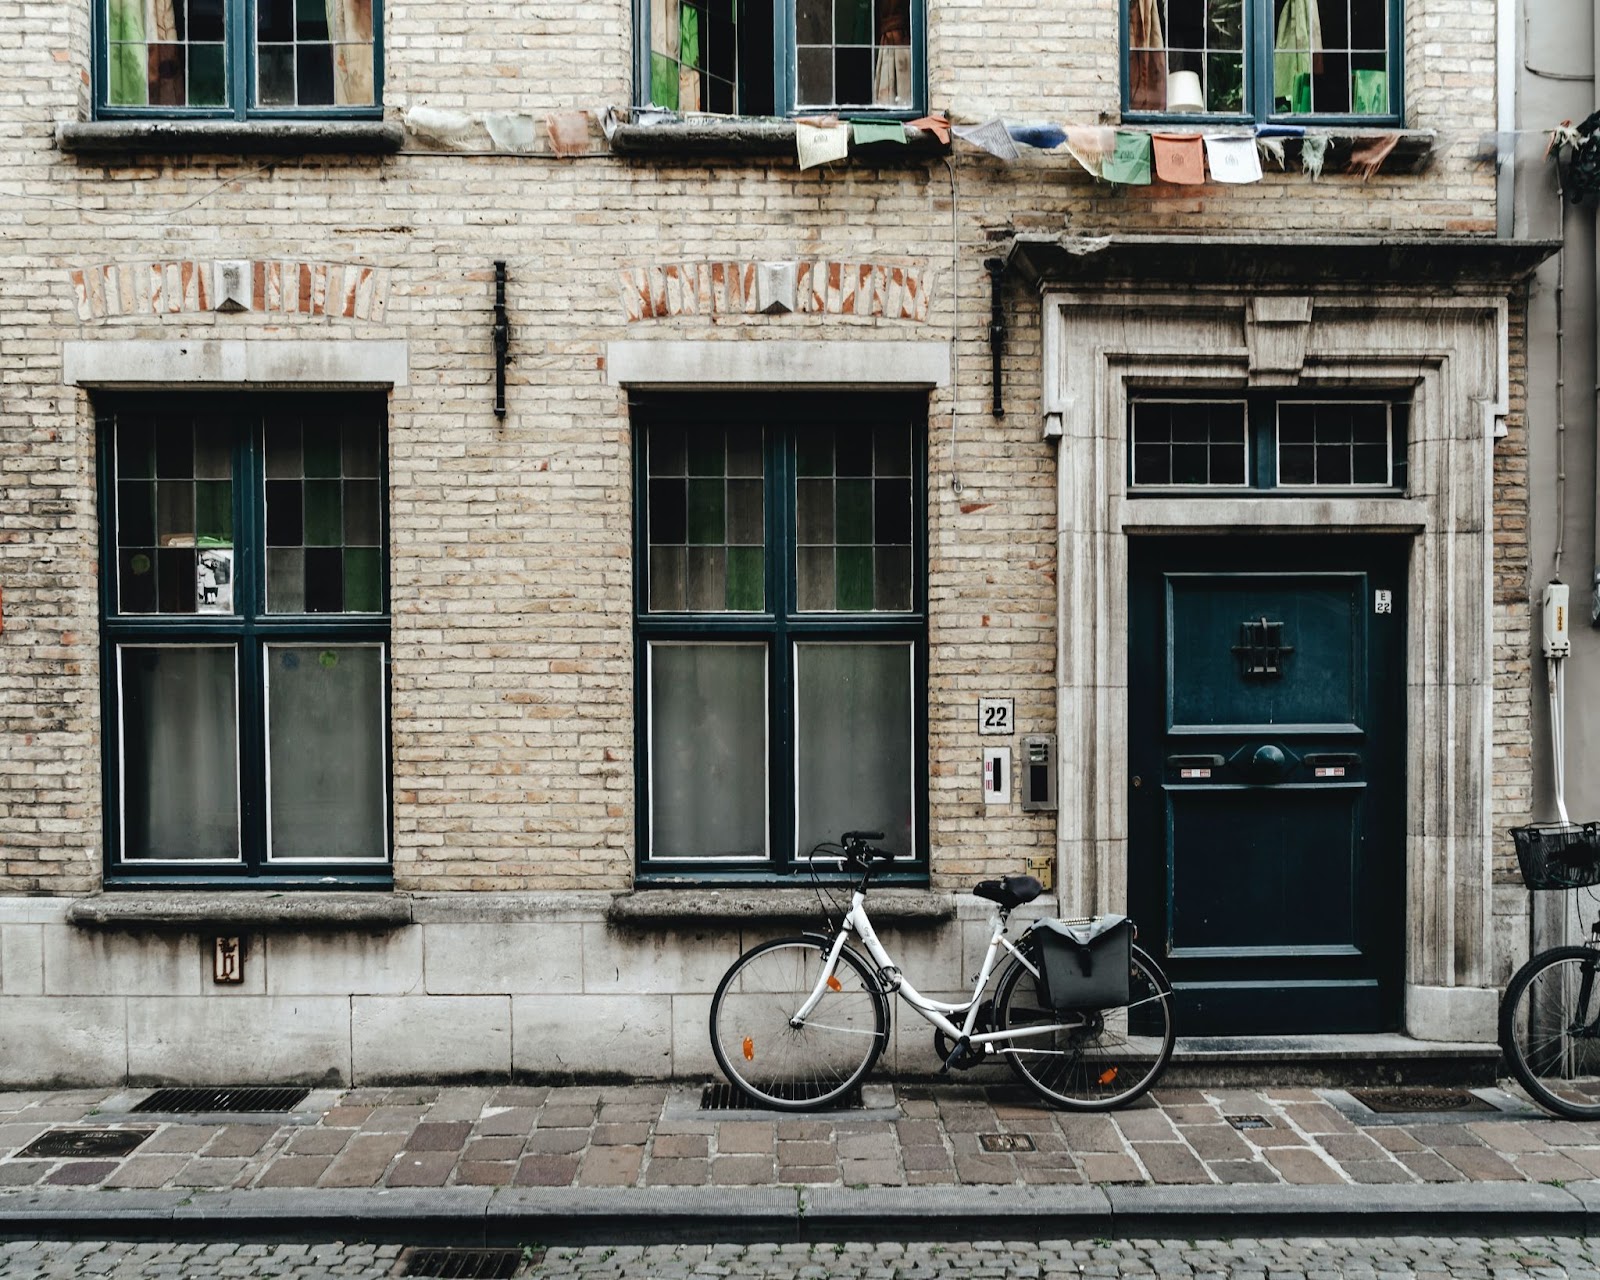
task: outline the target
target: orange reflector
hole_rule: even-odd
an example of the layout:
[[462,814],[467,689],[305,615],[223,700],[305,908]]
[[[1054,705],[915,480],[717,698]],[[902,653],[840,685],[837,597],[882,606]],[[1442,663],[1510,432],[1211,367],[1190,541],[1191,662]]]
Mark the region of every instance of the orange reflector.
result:
[[746,1037],[743,1042],[743,1055],[747,1061],[753,1061],[754,1053],[753,1039],[750,1037]]
[[837,992],[842,990],[842,984],[836,975],[830,975],[827,980],[827,984],[830,989]]
[[[1109,1085],[1117,1076],[1119,1068],[1112,1067],[1101,1073],[1098,1079],[1098,1083],[1102,1085]],[[748,1047],[749,1041],[746,1042]]]

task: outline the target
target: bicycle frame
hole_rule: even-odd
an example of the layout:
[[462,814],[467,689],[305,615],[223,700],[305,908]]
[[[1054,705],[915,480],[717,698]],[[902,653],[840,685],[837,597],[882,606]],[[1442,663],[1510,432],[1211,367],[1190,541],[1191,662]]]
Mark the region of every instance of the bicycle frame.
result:
[[[991,937],[971,996],[966,1002],[952,1003],[932,999],[919,992],[905,977],[881,943],[866,910],[864,893],[858,889],[852,894],[852,904],[832,942],[827,961],[811,994],[789,1021],[793,1027],[801,1027],[821,999],[851,932],[856,934],[883,976],[889,993],[898,995],[924,1018],[954,1042],[970,1045],[997,1044],[997,1052],[1016,1053],[1015,1047],[999,1047],[998,1042],[1029,1036],[1047,1035],[1085,1025],[1083,1016],[1074,1016],[1074,1020],[1024,1028],[973,1034],[985,990],[994,974],[996,960],[1002,948],[1037,979],[1038,970],[1006,936],[1008,912],[997,911]],[[959,1027],[951,1015],[963,1017]]]

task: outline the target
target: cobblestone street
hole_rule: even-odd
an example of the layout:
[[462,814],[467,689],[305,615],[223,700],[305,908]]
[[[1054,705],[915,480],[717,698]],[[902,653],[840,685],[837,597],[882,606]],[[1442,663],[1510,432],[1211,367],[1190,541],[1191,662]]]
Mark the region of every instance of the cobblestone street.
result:
[[[784,1244],[591,1247],[530,1252],[518,1275],[533,1280],[781,1280],[932,1280],[936,1277],[1013,1278],[1153,1276],[1200,1280],[1322,1280],[1381,1277],[1385,1280],[1519,1280],[1595,1280],[1600,1277],[1600,1247],[1586,1239],[1532,1237],[1496,1239],[1410,1238],[1189,1241],[1099,1241],[1022,1243]],[[62,1280],[106,1276],[121,1280],[256,1277],[297,1280],[331,1276],[373,1280],[395,1274],[401,1246],[360,1244],[267,1244],[0,1243],[0,1277],[33,1280]]]

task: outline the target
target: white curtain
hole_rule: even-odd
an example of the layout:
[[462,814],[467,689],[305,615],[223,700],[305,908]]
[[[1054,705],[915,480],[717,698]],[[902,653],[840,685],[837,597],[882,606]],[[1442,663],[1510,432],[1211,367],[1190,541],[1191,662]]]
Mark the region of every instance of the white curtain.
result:
[[335,103],[339,105],[372,105],[375,101],[372,0],[326,0],[329,37],[333,44],[334,84]]

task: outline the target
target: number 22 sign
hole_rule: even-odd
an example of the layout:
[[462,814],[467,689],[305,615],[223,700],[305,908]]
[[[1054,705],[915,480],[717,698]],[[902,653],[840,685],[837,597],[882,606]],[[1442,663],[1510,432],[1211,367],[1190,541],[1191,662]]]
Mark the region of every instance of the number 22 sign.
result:
[[979,731],[981,735],[1011,735],[1014,731],[1014,698],[979,698]]

